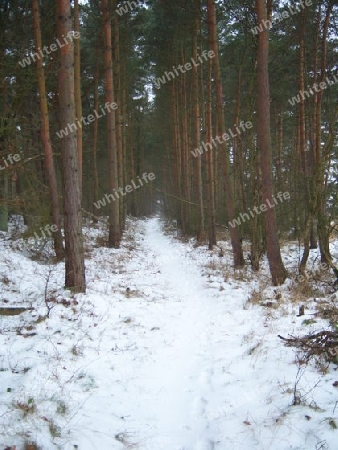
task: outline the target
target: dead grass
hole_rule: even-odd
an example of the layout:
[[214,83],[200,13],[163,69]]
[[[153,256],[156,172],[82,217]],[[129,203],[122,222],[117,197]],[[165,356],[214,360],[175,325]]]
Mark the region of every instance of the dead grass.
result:
[[305,282],[301,282],[293,281],[290,290],[290,302],[295,303],[303,302],[308,299],[312,297],[320,296],[323,294],[314,283],[308,280],[303,281]]
[[207,271],[211,270],[209,271],[219,272],[223,269],[222,264],[214,259],[211,259],[208,263],[203,266]]
[[35,443],[30,443],[26,442],[24,445],[24,450],[39,450],[39,449]]
[[106,236],[97,236],[95,240],[95,245],[94,243],[93,247],[99,247],[97,248],[103,247],[107,247],[108,245],[108,237]]
[[252,280],[252,276],[251,269],[247,266],[242,267],[244,268],[232,269],[232,278],[237,281],[240,281],[247,282],[251,280]]
[[130,254],[126,252],[122,253],[120,253],[116,255],[115,254],[114,263],[114,267],[117,269],[122,268],[120,267],[125,268],[125,265],[129,262],[130,256]]
[[249,298],[248,297],[247,303],[255,305],[259,305],[262,301],[262,290],[258,289],[257,290],[253,290]]
[[331,327],[337,331],[338,329],[338,306],[334,296],[331,297],[333,298],[322,300],[317,303],[317,309],[316,316],[329,321]]
[[290,301],[293,303],[305,302],[309,299],[314,299],[322,297],[326,297],[334,292],[332,275],[326,271],[319,272],[315,270],[315,271],[307,271],[305,273],[307,275],[300,279],[298,277],[294,279],[290,285],[289,289],[290,297]]
[[36,406],[34,400],[31,398],[29,398],[27,402],[19,401],[13,405],[16,408],[22,411],[24,417],[26,417],[30,414],[32,414],[36,412]]
[[61,427],[57,425],[52,421],[50,421],[49,424],[49,431],[51,435],[53,438],[60,437],[61,437],[62,433]]

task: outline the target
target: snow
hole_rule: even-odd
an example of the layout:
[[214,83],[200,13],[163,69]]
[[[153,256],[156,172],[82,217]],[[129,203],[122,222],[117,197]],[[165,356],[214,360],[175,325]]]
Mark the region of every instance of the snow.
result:
[[[316,318],[316,322],[305,326],[304,319],[312,318],[319,299],[306,301],[306,316],[297,317],[300,303],[290,297],[290,280],[280,289],[269,287],[266,263],[263,268],[267,283],[247,269],[238,272],[231,269],[231,255],[227,250],[224,258],[219,258],[217,250],[211,252],[204,246],[195,248],[193,240],[184,243],[164,232],[162,220],[155,218],[140,220],[130,220],[120,249],[110,249],[100,246],[106,235],[101,226],[85,228],[87,295],[74,295],[63,289],[64,265],[29,259],[29,251],[22,249],[22,239],[11,242],[6,233],[2,233],[0,260],[0,306],[17,306],[29,308],[21,315],[0,317],[0,445],[23,447],[25,442],[35,442],[40,449],[125,449],[156,450],[337,449],[337,432],[331,424],[337,421],[337,388],[332,385],[337,378],[335,364],[320,370],[313,364],[299,366],[295,350],[284,345],[277,335],[301,335],[330,327],[326,321]],[[290,270],[297,265],[297,247],[288,244],[284,258]],[[296,394],[301,404],[293,406],[294,389],[297,378]],[[261,297],[261,302],[251,302],[253,290]],[[268,301],[277,302],[277,308],[261,306]],[[50,310],[47,318],[46,298]]]

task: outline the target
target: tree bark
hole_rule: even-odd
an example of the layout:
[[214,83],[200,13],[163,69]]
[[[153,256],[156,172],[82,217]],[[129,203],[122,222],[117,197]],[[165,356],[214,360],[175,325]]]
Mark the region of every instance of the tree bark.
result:
[[[257,140],[259,150],[263,183],[262,184],[262,193],[263,201],[273,205],[272,194],[273,196],[273,188],[271,168],[272,167],[270,137],[270,97],[269,86],[268,63],[269,33],[267,29],[265,29],[258,34],[258,101],[257,105],[258,115]],[[287,276],[282,260],[278,240],[275,213],[273,208],[269,207],[264,213],[264,218],[268,260],[273,284],[278,285],[283,284]],[[265,0],[256,0],[256,7],[258,24],[267,19],[267,12]]]
[[[115,102],[113,75],[112,44],[111,15],[108,3],[108,0],[102,0],[101,7],[102,7],[103,23],[104,47],[104,65],[106,89],[106,101],[109,105]],[[114,194],[114,190],[118,189],[118,162],[116,134],[115,110],[111,109],[107,116],[108,149],[109,183],[110,194]],[[109,247],[119,248],[121,237],[120,223],[119,206],[119,198],[114,197],[116,199],[110,202],[110,210],[109,243]]]
[[[75,92],[75,98],[76,118],[81,122],[82,114],[82,109],[81,86],[81,65],[80,42],[80,38],[74,40],[74,70]],[[78,158],[79,170],[80,192],[82,197],[82,177],[83,155],[83,136],[82,127],[78,127],[77,132],[77,144]],[[74,31],[80,34],[79,15],[79,5],[78,0],[74,0]]]
[[[196,170],[196,183],[198,211],[197,240],[200,243],[204,241],[205,237],[204,215],[203,194],[202,167],[202,159],[200,155],[195,158]],[[200,119],[199,96],[198,69],[194,64],[192,72],[192,93],[193,115],[193,138],[192,140],[193,148],[198,148],[200,145]],[[200,0],[196,0],[196,17],[194,21],[193,50],[193,58],[196,62],[198,52],[197,48],[198,44],[199,20],[200,6]]]
[[[0,178],[0,231],[8,232],[8,172],[6,171]],[[4,26],[1,32],[2,36],[1,57],[0,63],[1,87],[1,93],[3,97],[4,108],[3,115],[4,123],[7,118],[7,91],[6,86],[5,71],[6,35],[6,30]],[[0,156],[5,150],[5,146],[7,139],[7,133],[6,126],[1,130],[0,137]]]
[[[115,72],[114,70],[115,92],[116,102],[121,108],[122,102],[122,98],[120,74],[121,73],[120,54],[120,44],[119,21],[119,15],[114,13],[114,64]],[[124,187],[123,148],[122,133],[121,112],[119,111],[115,114],[116,128],[117,154],[118,166],[118,181],[119,187]],[[120,218],[120,224],[121,234],[123,233],[125,212],[126,208],[126,198],[123,196],[120,200],[120,206],[119,210]],[[116,11],[116,0],[113,0],[112,5],[112,10]]]
[[[218,126],[217,131],[221,136],[225,132],[225,122],[224,115],[223,94],[222,83],[219,63],[217,34],[216,23],[216,19],[215,0],[207,0],[208,23],[210,48],[214,53],[214,58],[212,58],[216,89],[217,115]],[[230,160],[225,140],[220,146],[224,163],[225,193],[227,212],[229,221],[232,221],[235,217],[234,200],[231,180],[230,177]],[[230,235],[233,252],[235,267],[243,266],[245,262],[244,260],[242,246],[238,228],[236,227],[230,227]]]
[[[214,149],[211,148],[209,152],[206,153],[208,179],[209,215],[209,249],[211,250],[213,246],[217,244],[216,237],[216,233],[215,224],[216,220],[215,205],[214,171],[213,162]],[[208,67],[207,89],[206,112],[206,136],[207,142],[211,142],[212,136],[212,79],[211,81],[212,69],[211,63],[209,60]]]
[[[316,113],[316,123],[317,127],[316,138],[316,164],[315,168],[316,210],[318,233],[319,247],[321,255],[321,263],[332,264],[332,257],[330,253],[329,242],[329,224],[325,212],[324,192],[325,164],[325,154],[322,150],[322,134],[321,129],[322,125],[321,116],[322,106],[323,90],[319,90],[319,92],[316,92],[317,101],[315,115]],[[322,39],[321,44],[321,64],[319,84],[325,81],[326,73],[327,46],[328,32],[329,24],[334,2],[331,0],[328,3],[324,22]]]
[[[299,269],[300,273],[304,273],[309,255],[310,245],[310,225],[312,219],[309,190],[309,182],[306,157],[306,133],[305,110],[305,102],[302,96],[299,106],[299,138],[300,146],[299,150],[300,160],[300,171],[302,180],[304,180],[305,193],[305,209],[304,244],[304,249]],[[305,9],[302,9],[300,19],[300,43],[299,66],[299,87],[301,92],[304,92],[305,88],[304,76],[305,68]]]
[[[54,250],[58,260],[62,259],[64,256],[63,240],[61,230],[61,222],[59,200],[57,181],[56,176],[53,157],[53,152],[50,138],[49,115],[46,93],[46,88],[44,68],[42,59],[38,58],[36,60],[38,85],[40,101],[41,123],[41,138],[44,150],[44,167],[49,188],[49,192],[51,203],[53,225],[57,225],[57,230],[53,234]],[[39,4],[38,0],[32,0],[33,30],[34,28],[35,46],[36,52],[42,48],[41,34],[40,19]]]
[[[182,186],[181,190],[183,198],[188,201],[190,200],[190,187],[189,185],[190,173],[189,154],[190,156],[189,145],[188,120],[188,114],[189,112],[187,104],[187,77],[184,72],[179,78],[178,81],[180,85],[181,107],[181,161],[182,173],[181,182]],[[187,235],[191,233],[191,211],[189,203],[183,202],[181,206],[182,216],[182,227],[183,233]],[[182,43],[181,54],[181,64],[184,64],[185,58],[185,54]]]
[[[61,144],[61,154],[64,190],[64,220],[65,242],[65,286],[72,289],[76,292],[85,292],[86,287],[85,282],[85,276],[84,257],[82,235],[82,223],[81,200],[78,161],[76,134],[70,133],[63,137]],[[60,50],[60,58],[58,76],[59,116],[61,129],[67,128],[69,124],[75,124],[74,74],[74,56],[72,43],[67,41]],[[56,0],[56,11],[57,35],[59,42],[63,42],[63,36],[71,36],[72,28],[71,8],[69,0]]]
[[[98,202],[98,178],[97,155],[98,125],[98,119],[96,114],[94,118],[93,131],[93,203]],[[94,74],[94,111],[98,111],[99,105],[98,93],[99,83],[99,65],[100,43],[101,37],[99,37],[96,49],[95,67]],[[94,216],[94,223],[98,222],[97,221]]]

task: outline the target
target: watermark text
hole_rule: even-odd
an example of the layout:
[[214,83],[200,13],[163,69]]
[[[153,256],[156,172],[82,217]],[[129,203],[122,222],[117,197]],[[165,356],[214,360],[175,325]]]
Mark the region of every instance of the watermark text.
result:
[[143,183],[144,181],[147,185],[149,181],[152,181],[156,179],[154,173],[145,173],[142,175],[142,179],[138,176],[135,184],[135,180],[131,180],[131,184],[127,185],[123,188],[119,187],[113,190],[114,192],[105,195],[103,199],[97,201],[99,202],[94,202],[94,206],[98,209],[105,206],[115,200],[120,198],[119,194],[123,196],[127,195],[127,193],[130,193],[135,190],[138,189],[144,185]]

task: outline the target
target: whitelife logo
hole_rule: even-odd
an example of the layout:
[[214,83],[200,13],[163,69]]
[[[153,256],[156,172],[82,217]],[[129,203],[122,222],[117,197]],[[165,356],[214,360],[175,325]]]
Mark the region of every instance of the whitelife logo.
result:
[[19,154],[13,154],[15,155],[9,154],[7,157],[0,160],[0,171],[4,170],[7,168],[8,168],[21,160],[21,155]]
[[[200,147],[190,151],[194,157],[201,156],[205,152],[212,150],[213,147],[217,149],[217,143],[221,144],[233,137],[239,136],[241,133],[240,128],[243,132],[252,128],[253,124],[249,121],[245,122],[241,120],[238,126],[239,127],[235,126],[233,130],[229,128],[228,130],[229,134],[225,132],[223,135],[212,138],[212,141],[207,143],[203,142]],[[235,131],[235,134],[232,132]],[[215,139],[217,142],[216,144]]]
[[261,24],[251,29],[251,32],[255,35],[257,35],[265,29],[266,30],[272,28],[274,22],[280,22],[284,20],[289,18],[294,15],[299,13],[304,8],[312,5],[312,0],[300,0],[299,5],[288,6],[288,11],[283,11],[274,15],[271,20],[262,20]]
[[[69,132],[75,132],[79,129],[77,128],[82,128],[82,124],[87,125],[88,125],[93,122],[94,122],[95,118],[100,118],[106,116],[106,112],[101,106],[100,109],[103,115],[99,115],[95,109],[93,113],[94,114],[89,114],[86,118],[82,116],[80,120],[76,118],[76,123],[68,124],[67,127],[62,130],[58,132],[56,132],[57,135],[60,139],[66,136],[68,136]],[[118,106],[115,102],[111,103],[107,102],[106,103],[104,107],[107,111],[110,114],[111,110],[115,110],[119,107]],[[88,120],[88,123],[85,121]]]
[[28,238],[26,245],[26,249],[31,250],[32,246],[36,248],[43,243],[51,238],[53,233],[56,233],[58,230],[58,226],[54,224],[50,225],[51,224],[47,224],[44,228],[42,226],[40,229],[41,235],[38,235],[38,232],[34,232],[34,237],[32,237]]
[[[168,72],[167,70],[163,76],[154,80],[154,84],[156,89],[160,89],[162,83],[164,85],[167,81],[171,81],[178,75],[186,73],[186,71],[190,70],[194,67],[198,67],[199,63],[196,63],[192,57],[190,62],[192,63],[188,62],[183,65],[173,66],[173,71]],[[214,58],[215,54],[212,50],[208,51],[204,50],[201,56],[199,54],[197,57],[200,63],[204,63],[209,58]],[[177,70],[179,68],[180,72]],[[202,56],[204,59],[203,61]]]
[[[269,199],[266,199],[266,203],[259,206],[259,208],[256,206],[253,208],[254,212],[249,208],[249,213],[241,213],[238,217],[233,220],[228,222],[231,227],[234,228],[241,225],[241,224],[246,222],[246,220],[250,220],[250,215],[252,219],[253,217],[254,219],[255,214],[258,215],[268,210],[269,209],[273,208],[279,203],[273,195],[272,198],[273,204],[270,203]],[[283,193],[280,192],[276,195],[282,204],[283,200],[289,200],[290,198],[290,194],[289,192],[285,192]]]
[[[105,194],[105,197],[97,202],[94,202],[94,206],[98,209],[107,205],[107,203],[110,204],[112,200],[113,201],[120,198],[118,193],[117,192],[114,188],[114,192],[109,194]],[[143,186],[143,182],[141,180],[139,176],[137,177],[139,185],[135,184],[134,180],[132,180],[130,185],[126,185],[124,188],[120,187],[117,189],[119,193],[123,196],[127,195],[127,193],[131,193],[134,190],[138,189]],[[142,178],[147,185],[149,181],[154,181],[155,177],[154,173],[143,173]]]
[[58,48],[64,48],[67,44],[72,43],[74,39],[80,39],[80,33],[71,31],[68,32],[66,38],[64,35],[62,36],[63,42],[61,42],[58,38],[55,43],[51,44],[49,47],[45,45],[42,50],[39,46],[38,52],[32,53],[26,58],[18,62],[22,68],[24,68],[29,65],[33,62],[31,61],[36,62],[37,59],[41,59],[45,57],[45,54],[49,55],[49,54],[58,50]]
[[331,86],[337,83],[338,83],[338,77],[335,75],[333,75],[334,81],[330,80],[327,76],[325,81],[318,83],[314,83],[312,87],[311,89],[311,87],[306,91],[299,91],[299,94],[291,99],[287,101],[293,106],[297,103],[298,105],[301,101],[301,96],[303,101],[304,99],[305,101],[305,96],[308,98],[316,92],[317,93],[325,89],[329,86]]
[[127,13],[135,8],[136,8],[141,5],[142,5],[142,2],[139,0],[135,1],[127,1],[125,5],[120,7],[121,8],[116,9],[117,14],[120,16],[121,16],[126,13]]

